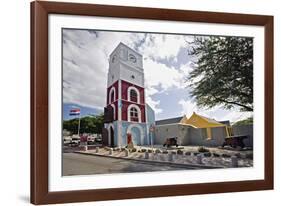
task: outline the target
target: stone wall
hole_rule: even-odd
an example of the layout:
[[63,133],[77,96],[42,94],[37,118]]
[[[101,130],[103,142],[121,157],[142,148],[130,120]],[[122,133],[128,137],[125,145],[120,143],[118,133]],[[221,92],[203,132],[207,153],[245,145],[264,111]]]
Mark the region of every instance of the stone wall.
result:
[[242,125],[238,126],[234,126],[232,127],[233,131],[233,134],[236,135],[247,135],[248,137],[248,138],[243,140],[244,143],[246,147],[253,147],[253,125]]
[[186,126],[178,124],[168,124],[166,125],[156,126],[154,144],[156,144],[163,145],[167,138],[176,137],[178,138],[178,144],[181,145],[188,145],[189,141],[188,136],[188,130],[189,126]]
[[191,127],[192,126],[177,124],[169,124],[165,125],[158,126],[156,127],[154,144],[158,145],[162,145],[166,140],[168,138],[174,137],[178,137],[178,144],[184,146],[188,145],[207,146],[214,146],[214,147],[222,145],[226,136],[226,132],[224,127],[211,128],[212,138],[208,140],[207,136],[206,129],[199,129]]
[[205,128],[201,129],[198,129],[190,127],[190,145],[203,146],[209,146],[214,147],[221,146],[223,143],[226,136],[226,132],[225,127],[221,127],[211,128],[211,135],[212,133],[211,139],[208,139],[206,134],[206,130]]

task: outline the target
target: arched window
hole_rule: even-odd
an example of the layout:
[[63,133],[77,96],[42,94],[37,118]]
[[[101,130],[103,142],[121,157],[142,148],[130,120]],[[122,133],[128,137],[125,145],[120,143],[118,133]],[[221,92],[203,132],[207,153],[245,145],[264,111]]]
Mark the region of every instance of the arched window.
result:
[[138,106],[135,104],[131,104],[127,109],[127,120],[130,122],[139,122],[140,124],[141,120],[141,111],[139,107],[140,106]]
[[128,89],[128,94],[127,92],[128,97],[128,101],[134,102],[140,104],[140,94],[139,90],[135,87],[134,86],[130,86]]
[[109,96],[109,104],[110,104],[115,101],[116,98],[115,87],[113,87],[110,89]]
[[130,99],[132,102],[136,102],[137,104],[138,99],[138,95],[136,91],[133,89],[131,89],[130,92]]
[[113,92],[111,94],[111,101],[112,103],[115,99],[115,93],[113,89]]
[[134,107],[133,106],[130,110],[130,121],[135,122],[139,122],[138,115],[139,117],[138,113],[138,110]]

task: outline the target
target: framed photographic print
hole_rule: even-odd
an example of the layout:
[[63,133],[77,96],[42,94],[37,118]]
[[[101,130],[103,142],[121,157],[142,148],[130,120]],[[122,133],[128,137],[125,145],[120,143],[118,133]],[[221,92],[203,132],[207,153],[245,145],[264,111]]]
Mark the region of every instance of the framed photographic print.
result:
[[268,16],[163,9],[36,1],[31,3],[31,203],[36,204],[45,204],[183,195],[273,189],[273,16]]

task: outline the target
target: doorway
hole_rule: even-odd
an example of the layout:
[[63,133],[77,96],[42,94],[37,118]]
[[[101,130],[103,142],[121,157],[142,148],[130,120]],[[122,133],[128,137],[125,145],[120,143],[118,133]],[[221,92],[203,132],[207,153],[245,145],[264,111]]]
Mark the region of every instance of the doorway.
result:
[[110,128],[110,147],[114,147],[114,130],[112,126]]

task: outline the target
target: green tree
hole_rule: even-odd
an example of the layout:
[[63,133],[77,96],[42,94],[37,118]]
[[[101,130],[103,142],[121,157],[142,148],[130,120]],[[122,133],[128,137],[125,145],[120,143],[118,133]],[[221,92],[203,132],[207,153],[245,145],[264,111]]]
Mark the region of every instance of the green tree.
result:
[[[80,120],[80,133],[92,133],[101,134],[102,132],[103,125],[104,119],[104,115],[102,114],[98,115],[94,115],[83,117]],[[63,123],[63,129],[65,129],[73,134],[77,134],[79,119],[77,118],[69,120],[64,120]]]
[[235,106],[239,106],[242,111],[253,111],[253,39],[244,37],[219,37],[214,36],[210,37],[195,37],[193,42],[191,44],[191,48],[188,53],[194,58],[193,69],[187,78],[191,88],[191,96],[195,98],[198,106],[210,108],[219,105],[223,105],[225,108],[230,109]]
[[236,126],[243,125],[249,125],[253,124],[253,117],[249,117],[249,118],[235,122],[234,125],[238,125]]

